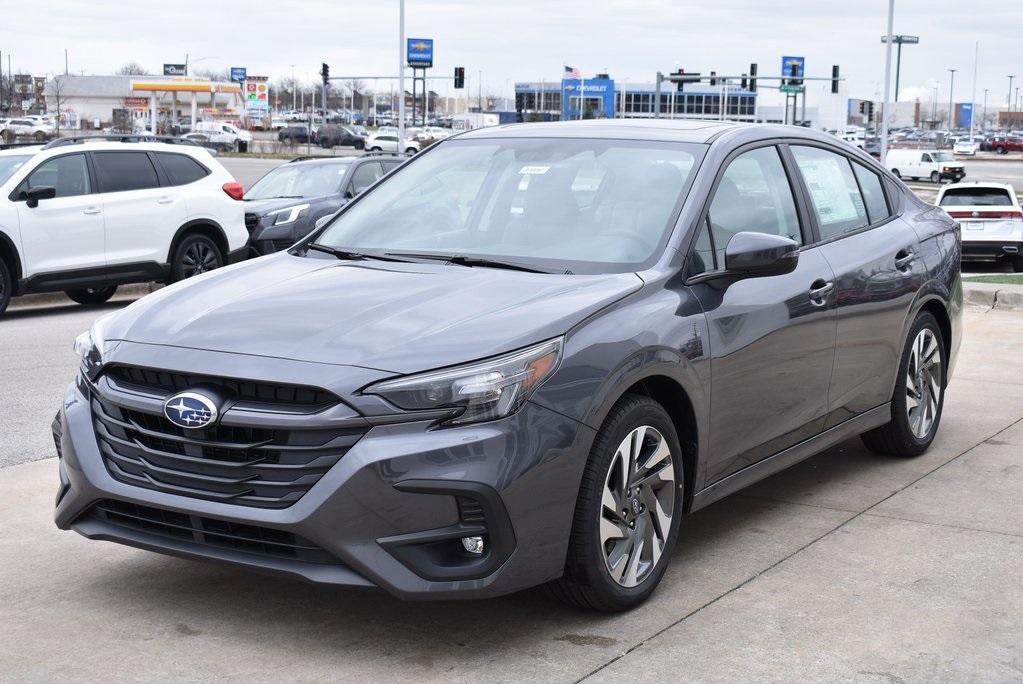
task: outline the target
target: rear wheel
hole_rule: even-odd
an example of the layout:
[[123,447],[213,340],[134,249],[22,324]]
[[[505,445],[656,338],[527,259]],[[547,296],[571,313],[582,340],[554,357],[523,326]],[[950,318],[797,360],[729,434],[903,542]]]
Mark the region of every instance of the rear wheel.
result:
[[865,433],[861,437],[865,445],[874,452],[904,457],[918,456],[928,449],[937,432],[943,407],[946,363],[941,329],[933,315],[925,311],[918,316],[907,339],[897,376],[895,393],[891,405],[891,421],[885,425]]
[[407,149],[406,147],[405,153],[409,155],[414,155],[418,151],[417,149],[412,147],[408,147]]
[[939,172],[936,171],[932,171],[930,175],[930,180],[932,183],[939,184],[940,182],[940,176]]
[[548,586],[552,594],[563,601],[584,608],[605,611],[622,611],[637,606],[649,597],[663,576],[677,537],[683,502],[683,475],[681,447],[671,419],[661,405],[644,395],[627,395],[612,410],[596,437],[583,476],[575,513],[564,576]]
[[39,142],[45,142],[47,135],[42,131],[38,131],[34,133],[34,139]]
[[178,246],[172,260],[172,283],[181,280],[213,270],[224,265],[224,257],[220,249],[212,239],[204,235],[194,234],[184,238]]
[[64,292],[69,298],[78,303],[84,305],[96,305],[101,304],[109,300],[115,293],[117,289],[116,285],[113,286],[99,287],[70,290]]
[[1007,149],[1003,146],[998,146],[994,148],[994,150],[997,154],[1003,155],[1007,153]]
[[13,280],[10,268],[4,259],[0,258],[0,315],[2,315],[9,303],[12,296]]
[[382,148],[378,146],[374,146],[369,149],[370,152],[381,152]]

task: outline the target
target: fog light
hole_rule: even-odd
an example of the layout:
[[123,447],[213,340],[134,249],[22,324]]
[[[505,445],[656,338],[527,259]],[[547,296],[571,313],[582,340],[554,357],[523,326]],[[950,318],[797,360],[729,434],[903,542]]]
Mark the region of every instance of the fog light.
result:
[[483,538],[480,536],[463,537],[461,541],[464,548],[467,552],[474,554],[482,554],[484,550],[484,545]]

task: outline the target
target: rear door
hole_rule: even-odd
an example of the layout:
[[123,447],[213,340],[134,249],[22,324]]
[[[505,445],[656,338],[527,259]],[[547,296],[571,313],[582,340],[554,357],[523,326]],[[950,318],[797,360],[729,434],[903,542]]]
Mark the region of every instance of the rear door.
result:
[[102,198],[105,221],[107,266],[112,273],[129,264],[163,264],[167,262],[171,242],[178,228],[186,222],[188,210],[182,198],[180,188],[172,185],[166,179],[162,181],[152,158],[148,152],[139,150],[91,152]]
[[[687,281],[702,305],[708,322],[712,372],[710,444],[707,483],[711,483],[821,432],[825,421],[836,334],[832,270],[818,248],[814,246],[806,214],[797,208],[790,176],[795,172],[784,164],[779,149],[772,144],[745,151],[730,159],[719,178],[690,258]],[[742,278],[723,276],[725,247],[732,236],[740,232],[758,232],[789,237],[802,245],[795,271],[784,275]]]
[[917,290],[926,277],[926,268],[918,254],[918,238],[913,228],[893,211],[879,175],[871,168],[831,148],[806,145],[792,145],[789,149],[798,169],[819,238],[819,248],[835,274],[838,333],[834,370],[829,393],[829,411],[826,428],[890,401],[894,378],[901,357],[904,325]]

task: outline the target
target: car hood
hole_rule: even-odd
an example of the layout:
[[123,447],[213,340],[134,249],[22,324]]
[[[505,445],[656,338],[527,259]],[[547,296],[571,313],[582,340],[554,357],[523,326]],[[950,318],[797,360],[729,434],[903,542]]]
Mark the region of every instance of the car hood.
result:
[[170,286],[139,300],[104,323],[104,338],[109,339],[369,368],[396,373],[410,373],[484,358],[563,334],[587,317],[641,287],[643,281],[634,273],[603,275],[537,274],[482,267],[468,267],[437,263],[398,263],[299,257],[285,252],[225,268]]
[[245,200],[243,204],[246,213],[254,213],[262,216],[274,210],[283,209],[302,204],[312,204],[320,201],[324,197],[307,197],[303,198],[277,198],[257,200]]

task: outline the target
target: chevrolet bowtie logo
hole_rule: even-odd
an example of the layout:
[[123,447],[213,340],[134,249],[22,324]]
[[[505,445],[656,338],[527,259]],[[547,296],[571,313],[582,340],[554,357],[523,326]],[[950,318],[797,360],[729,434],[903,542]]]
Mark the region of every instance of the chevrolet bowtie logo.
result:
[[414,49],[418,51],[422,51],[426,50],[431,46],[427,43],[421,42],[413,43],[410,46]]

